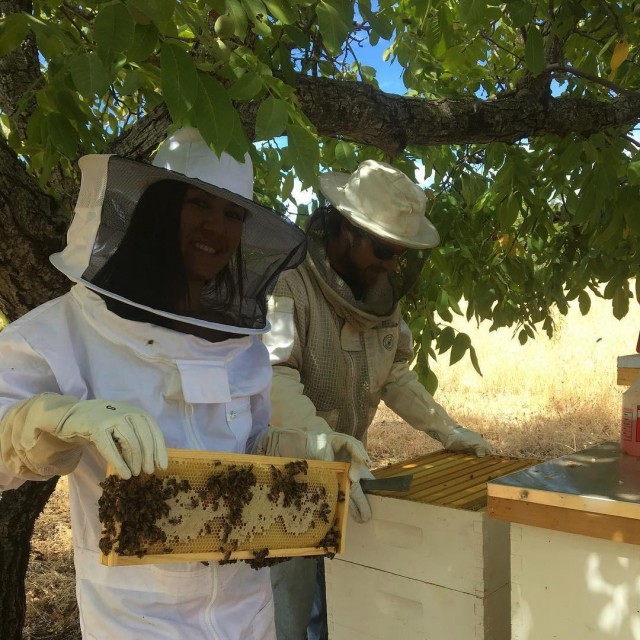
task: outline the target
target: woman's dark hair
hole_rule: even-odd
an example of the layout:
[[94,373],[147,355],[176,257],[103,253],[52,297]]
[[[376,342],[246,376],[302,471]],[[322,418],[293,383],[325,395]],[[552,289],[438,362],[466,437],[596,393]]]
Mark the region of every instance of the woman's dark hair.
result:
[[[189,290],[180,243],[180,216],[182,206],[189,184],[167,178],[148,187],[142,195],[132,215],[130,223],[122,242],[112,256],[92,280],[94,284],[108,291],[149,307],[179,314],[190,309]],[[242,292],[242,268],[241,249],[239,245],[233,258],[207,286],[207,290],[223,293],[217,300],[216,309],[225,310]],[[105,296],[106,305],[112,312],[131,320],[141,321],[168,326],[169,320]]]

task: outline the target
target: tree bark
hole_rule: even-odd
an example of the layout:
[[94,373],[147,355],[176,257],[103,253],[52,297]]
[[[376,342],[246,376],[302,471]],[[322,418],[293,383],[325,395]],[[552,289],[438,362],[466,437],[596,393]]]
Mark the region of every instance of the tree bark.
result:
[[44,482],[28,482],[18,489],[2,492],[0,496],[0,637],[4,640],[21,640],[25,617],[26,605],[25,578],[29,560],[31,546],[30,542],[36,520],[47,502],[56,485],[58,476]]
[[[67,290],[69,285],[65,278],[51,266],[47,258],[49,254],[61,248],[66,220],[56,209],[51,199],[44,195],[35,181],[28,176],[24,166],[0,136],[0,265],[0,308],[12,321],[30,309]],[[35,523],[56,485],[57,477],[45,482],[28,482],[17,489],[0,493],[0,637],[4,640],[21,640],[26,607],[25,580],[31,546],[30,542]]]

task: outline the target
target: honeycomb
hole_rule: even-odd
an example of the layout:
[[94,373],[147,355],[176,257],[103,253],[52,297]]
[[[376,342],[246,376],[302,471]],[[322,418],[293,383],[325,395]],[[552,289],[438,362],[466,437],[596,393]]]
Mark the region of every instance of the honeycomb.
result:
[[98,506],[103,527],[101,563],[109,566],[182,561],[223,561],[246,560],[258,566],[268,564],[267,559],[306,555],[331,555],[342,550],[348,492],[348,464],[342,463],[170,449],[168,469],[128,480],[108,474]]

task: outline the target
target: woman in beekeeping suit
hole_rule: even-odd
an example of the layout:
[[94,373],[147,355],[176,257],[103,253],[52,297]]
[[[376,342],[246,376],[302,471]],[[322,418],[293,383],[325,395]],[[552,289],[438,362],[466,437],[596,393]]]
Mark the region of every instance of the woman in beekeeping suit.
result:
[[68,473],[78,602],[84,639],[265,639],[274,637],[272,600],[268,571],[255,571],[244,563],[226,565],[194,563],[114,567],[100,565],[98,501],[108,462],[124,478],[167,466],[167,447],[246,453],[268,424],[271,365],[259,335],[267,330],[266,296],[280,271],[297,266],[304,256],[304,235],[295,225],[252,201],[253,172],[248,154],[243,164],[226,155],[215,156],[195,129],[181,129],[162,144],[151,166],[115,156],[94,155],[81,158],[82,183],[65,250],[50,257],[54,265],[76,283],[70,292],[30,312],[0,332],[0,490],[12,489],[24,482]]

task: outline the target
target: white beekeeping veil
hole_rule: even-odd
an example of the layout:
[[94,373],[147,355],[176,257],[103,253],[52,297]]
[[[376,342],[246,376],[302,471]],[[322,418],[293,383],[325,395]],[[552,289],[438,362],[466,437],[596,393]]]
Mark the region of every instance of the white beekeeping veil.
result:
[[[253,171],[249,154],[242,164],[224,152],[219,158],[208,147],[195,128],[180,129],[160,146],[153,166],[112,155],[89,155],[81,158],[82,182],[65,249],[51,256],[52,264],[67,276],[130,309],[128,317],[150,321],[159,317],[236,334],[262,333],[269,329],[266,319],[266,299],[280,271],[299,265],[305,254],[304,233],[287,219],[253,201]],[[180,215],[184,194],[191,186],[241,207],[245,212],[240,242],[223,273],[204,286],[195,312],[184,302],[190,297],[180,247]]]

